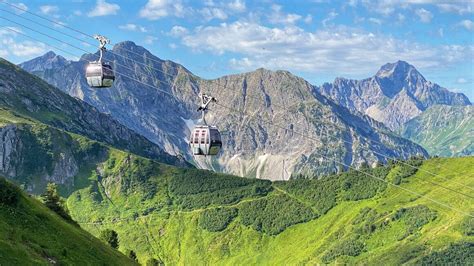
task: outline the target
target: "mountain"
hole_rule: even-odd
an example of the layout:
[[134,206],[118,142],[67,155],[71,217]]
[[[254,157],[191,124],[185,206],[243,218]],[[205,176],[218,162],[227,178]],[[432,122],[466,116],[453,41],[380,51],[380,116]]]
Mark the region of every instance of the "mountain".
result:
[[133,131],[114,120],[111,116],[100,113],[97,109],[86,103],[80,100],[76,99],[53,87],[42,80],[26,72],[14,65],[0,58],[0,108],[6,109],[48,125],[88,137],[137,154],[169,163],[179,165],[188,165],[183,160],[168,154],[161,149],[155,144]]
[[401,131],[403,136],[425,147],[431,155],[446,156],[455,156],[470,155],[474,154],[474,106],[457,106],[435,105],[430,107],[423,113],[405,124]]
[[[67,202],[72,215],[85,229],[96,235],[106,227],[117,231],[124,249],[134,249],[142,263],[149,258],[158,258],[166,264],[189,264],[198,261],[203,264],[274,265],[320,264],[379,265],[381,260],[386,265],[415,264],[451,264],[468,265],[474,263],[473,220],[466,213],[472,213],[474,204],[469,187],[474,187],[474,181],[465,177],[473,174],[474,157],[406,162],[422,169],[418,171],[403,163],[361,170],[375,177],[352,171],[319,179],[299,179],[282,182],[240,178],[194,169],[184,170],[158,165],[121,153],[114,153],[102,166],[100,177],[91,176],[91,185],[70,195]],[[446,203],[455,210],[437,204],[427,198]],[[446,181],[427,173],[426,171],[445,177]],[[438,182],[451,190],[439,188]],[[400,184],[403,190],[391,185]],[[380,178],[389,184],[374,178]]]
[[361,80],[354,80],[342,78],[338,78],[332,83],[325,83],[320,87],[316,87],[317,91],[352,111],[366,114],[378,121],[383,123],[392,130],[398,130],[407,122],[422,113],[431,106],[439,104],[455,106],[465,106],[471,104],[469,100],[464,94],[451,92],[444,88],[436,84],[426,80],[413,66],[403,61],[398,61],[394,63],[389,63],[381,67],[374,77]]
[[94,237],[79,227],[68,223],[35,199],[26,195],[17,187],[0,177],[0,260],[3,265],[73,265],[135,265],[131,260]]
[[[191,264],[197,261],[203,264],[369,264],[427,264],[440,263],[473,264],[472,218],[468,215],[474,206],[469,188],[474,186],[473,180],[465,177],[473,174],[474,157],[450,159],[413,159],[403,163],[393,163],[373,168],[362,166],[360,172],[352,171],[318,178],[308,175],[298,179],[282,182],[245,178],[191,168],[180,168],[122,150],[88,136],[97,136],[85,129],[79,134],[54,126],[52,122],[62,111],[55,112],[39,104],[39,110],[50,110],[41,113],[23,110],[22,105],[4,104],[0,113],[0,128],[5,132],[1,140],[0,162],[9,179],[35,194],[42,192],[41,182],[49,181],[59,183],[60,193],[67,198],[67,206],[73,219],[84,229],[96,237],[106,228],[116,231],[120,240],[120,251],[134,250],[140,263],[155,259],[166,264]],[[21,215],[2,203],[0,209],[0,229],[15,230],[9,235],[0,234],[0,255],[15,264],[33,260],[41,254],[42,258],[69,264],[68,255],[81,257],[76,259],[80,265],[96,261],[82,263],[82,258],[97,256],[96,260],[106,260],[105,264],[125,264],[110,258],[95,241],[85,243],[63,234],[60,225],[50,226],[48,215]],[[349,111],[318,95],[317,102],[310,106],[314,116],[332,112],[347,116]],[[20,96],[26,93],[11,84],[19,81],[19,77],[27,81],[29,75],[20,71],[4,71],[6,78],[2,75],[2,87],[16,88]],[[379,124],[365,117],[349,116],[355,128],[360,122]],[[276,75],[265,79],[280,83],[277,79],[280,75],[291,75],[286,72],[279,73],[261,70],[262,75]],[[58,93],[56,88],[44,85],[52,91],[44,91],[42,100]],[[21,100],[38,103],[37,95],[30,93]],[[296,78],[290,83],[301,82],[300,89],[306,84],[303,80]],[[301,90],[301,97],[314,94],[310,91]],[[375,130],[368,125],[365,129],[369,134]],[[69,101],[70,97],[64,96],[59,102]],[[448,204],[451,208],[435,203],[438,201]],[[4,99],[12,99],[10,94],[5,93]],[[13,253],[17,250],[24,250],[29,253]],[[70,230],[81,230],[70,224]],[[65,109],[63,119],[70,113]],[[1,198],[9,194],[1,192]],[[80,255],[86,249],[88,254]]]
[[[261,69],[252,72],[227,76],[212,80],[201,79],[180,65],[170,61],[161,60],[142,47],[136,45],[132,42],[123,42],[114,46],[111,53],[107,53],[106,60],[113,63],[118,76],[113,88],[102,90],[88,88],[84,77],[85,60],[95,60],[95,55],[89,54],[82,57],[84,61],[70,62],[62,67],[44,71],[35,71],[43,64],[40,58],[24,63],[20,66],[70,94],[83,100],[154,142],[171,154],[181,154],[200,167],[240,175],[275,180],[289,179],[295,173],[329,173],[342,169],[323,158],[334,158],[348,165],[360,166],[365,162],[372,164],[387,161],[381,154],[405,159],[415,155],[427,155],[421,147],[390,132],[387,128],[366,116],[353,115],[346,109],[335,104],[320,94],[306,81],[285,71],[272,71]],[[218,126],[223,133],[224,151],[216,158],[194,158],[189,152],[187,141],[190,128],[197,123],[200,116],[196,111],[199,91],[211,94],[218,99],[219,105],[212,106],[208,121]],[[312,140],[302,136],[300,132],[312,136]],[[158,91],[154,86],[172,95]],[[140,84],[137,80],[149,85]]]

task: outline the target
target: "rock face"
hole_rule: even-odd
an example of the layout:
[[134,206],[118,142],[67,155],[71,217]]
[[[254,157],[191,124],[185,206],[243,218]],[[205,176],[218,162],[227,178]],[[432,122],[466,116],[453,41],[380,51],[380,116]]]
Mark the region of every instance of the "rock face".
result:
[[[227,76],[213,80],[204,80],[194,75],[179,64],[159,59],[145,49],[130,42],[124,42],[116,45],[106,57],[114,66],[117,78],[113,88],[100,90],[88,88],[83,75],[84,61],[72,62],[53,71],[32,72],[71,95],[82,99],[162,147],[171,154],[182,154],[200,167],[246,176],[276,180],[288,179],[294,173],[326,173],[347,168],[331,161],[335,160],[347,165],[358,166],[365,162],[370,164],[387,161],[382,155],[406,158],[415,155],[426,155],[425,151],[418,145],[394,135],[387,128],[366,116],[353,115],[345,108],[337,105],[322,95],[308,82],[285,71],[272,71],[261,69],[247,73]],[[199,115],[196,111],[199,90],[218,98],[218,104],[212,105],[207,121],[220,127],[223,134],[224,150],[217,158],[194,158],[189,152],[187,141],[190,128],[198,122]],[[29,61],[21,65],[28,71],[35,69]],[[83,60],[96,60],[95,55],[83,55]]]
[[438,104],[457,106],[465,106],[471,104],[469,100],[464,94],[451,92],[444,88],[427,80],[411,65],[403,61],[399,61],[395,63],[390,63],[382,66],[375,76],[362,80],[353,80],[341,78],[337,78],[332,84],[326,83],[316,89],[322,94],[335,101],[336,103],[346,107],[353,112],[359,112],[368,115],[378,121],[383,123],[392,130],[397,130],[408,121],[419,115],[431,106]]
[[101,113],[95,108],[83,101],[76,99],[53,87],[42,80],[1,59],[0,62],[0,107],[6,108],[14,111],[46,124],[88,137],[131,152],[153,159],[172,164],[183,166],[190,166],[181,159],[170,155],[165,152],[156,145],[127,127],[114,120],[111,116]]
[[403,136],[412,140],[420,144],[427,149],[431,155],[446,156],[464,156],[474,154],[474,106],[458,106],[434,105],[428,109],[419,116],[411,120],[405,124],[401,131]]

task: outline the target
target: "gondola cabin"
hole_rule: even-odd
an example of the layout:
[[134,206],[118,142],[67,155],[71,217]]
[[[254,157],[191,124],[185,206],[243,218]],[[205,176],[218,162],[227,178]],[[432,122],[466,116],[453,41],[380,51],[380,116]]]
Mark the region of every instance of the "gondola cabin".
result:
[[97,88],[103,88],[110,87],[113,85],[115,78],[114,72],[111,66],[108,64],[100,62],[92,62],[87,65],[86,71],[86,76],[87,82],[90,87]]
[[191,133],[190,140],[190,144],[193,155],[203,155],[208,156],[217,155],[221,149],[222,145],[221,136],[219,131],[216,127],[204,125],[200,125],[195,127]]

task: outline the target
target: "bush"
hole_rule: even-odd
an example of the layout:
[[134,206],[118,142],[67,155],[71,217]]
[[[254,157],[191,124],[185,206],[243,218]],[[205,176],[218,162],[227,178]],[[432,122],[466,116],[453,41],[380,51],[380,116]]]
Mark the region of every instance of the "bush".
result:
[[363,243],[359,240],[355,238],[350,238],[352,239],[345,240],[337,244],[326,252],[322,258],[323,262],[328,263],[335,259],[336,258],[345,255],[354,257],[359,255],[364,251],[365,247],[364,243]]
[[417,205],[417,206],[406,208],[402,208],[397,211],[392,218],[392,220],[399,220],[403,222],[406,226],[406,232],[404,236],[400,240],[413,233],[422,227],[426,224],[434,220],[437,216],[436,212],[431,210],[427,207],[423,205]]
[[205,208],[213,204],[218,205],[235,203],[246,197],[258,197],[266,195],[272,189],[271,182],[264,180],[250,179],[240,178],[193,169],[182,169],[179,173],[175,173],[170,182],[169,189],[173,196],[176,203],[185,209]]
[[470,217],[466,217],[464,221],[462,222],[461,226],[461,230],[463,234],[463,235],[468,236],[474,236],[474,218]]
[[280,233],[290,226],[299,223],[306,222],[317,217],[310,208],[296,201],[285,195],[284,195],[243,203],[239,210],[242,223],[247,226],[252,226],[255,230],[273,235],[276,235]]
[[391,168],[389,167],[377,167],[379,168],[365,169],[361,172],[357,171],[352,171],[342,174],[343,182],[343,187],[342,185],[344,199],[354,201],[371,198],[375,196],[379,192],[385,190],[387,184],[383,181],[389,172]]
[[53,183],[48,183],[45,192],[41,195],[41,199],[44,204],[50,209],[66,220],[66,221],[75,223],[71,216],[69,215],[64,199],[62,199],[59,195],[57,191],[57,185]]
[[19,199],[19,195],[20,191],[6,180],[2,178],[0,178],[0,204],[4,205],[13,206],[17,203]]
[[215,208],[217,209],[212,209],[202,212],[199,218],[199,226],[202,228],[207,230],[211,232],[216,232],[224,230],[232,221],[238,214],[237,209],[233,208]]
[[422,258],[417,264],[424,265],[474,265],[474,242],[464,243],[452,244],[447,248],[445,250],[434,252]]
[[99,238],[100,239],[110,245],[112,248],[117,249],[118,249],[119,245],[119,240],[117,232],[113,230],[107,229],[103,231],[101,231]]
[[135,252],[136,251],[130,250],[129,249],[126,253],[127,256],[132,260],[136,262],[138,262],[137,256]]
[[161,266],[165,264],[161,261],[161,260],[153,258],[151,258],[146,261],[146,266]]

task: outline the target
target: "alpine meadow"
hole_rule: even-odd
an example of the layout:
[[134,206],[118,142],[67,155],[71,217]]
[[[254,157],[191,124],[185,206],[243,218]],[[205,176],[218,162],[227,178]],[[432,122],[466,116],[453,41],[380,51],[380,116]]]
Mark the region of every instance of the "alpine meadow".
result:
[[473,105],[474,59],[473,24],[474,3],[467,1],[326,1],[166,0],[0,1],[0,265],[446,265],[474,265],[474,109]]

